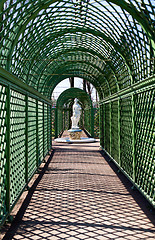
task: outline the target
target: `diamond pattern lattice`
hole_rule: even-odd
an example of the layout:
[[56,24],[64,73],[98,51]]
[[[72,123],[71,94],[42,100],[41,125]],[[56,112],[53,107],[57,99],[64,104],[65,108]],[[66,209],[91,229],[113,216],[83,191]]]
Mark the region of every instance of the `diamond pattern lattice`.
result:
[[129,176],[132,177],[133,171],[133,155],[132,157],[133,149],[133,143],[132,138],[133,140],[132,133],[132,109],[131,98],[130,96],[120,100],[120,109],[121,123],[120,127],[121,141],[121,164],[122,168],[126,171]]
[[38,102],[38,146],[39,156],[39,160],[38,158],[39,164],[40,164],[44,156],[43,149],[43,123],[44,125],[43,120],[43,103],[39,101]]
[[111,103],[111,155],[118,163],[119,161],[119,156],[118,147],[119,149],[118,142],[118,101],[116,100]]
[[26,115],[25,110],[25,95],[13,90],[11,90],[11,94],[10,107],[11,111],[10,118],[10,126],[11,124],[10,133],[10,137],[11,141],[10,146],[10,169],[11,167],[10,176],[10,199],[11,205],[17,199],[23,188],[25,183],[25,126],[26,128],[25,119]]
[[94,136],[95,138],[99,138],[99,108],[94,108]]
[[53,107],[51,111],[52,117],[52,121],[50,125],[50,128],[52,128],[52,138],[56,137],[55,136],[55,115],[56,109],[54,108]]
[[85,109],[84,112],[84,127],[90,134],[91,132],[91,118],[90,109]]
[[36,100],[30,97],[28,97],[28,177],[31,178],[36,169],[37,164],[36,163],[37,159],[36,154]]
[[64,114],[64,130],[68,130],[69,129],[70,119],[69,120],[70,116],[70,109],[65,109],[63,110]]
[[44,156],[45,156],[48,150],[48,124],[47,109],[47,104],[44,103]]
[[6,154],[5,156],[6,150],[6,112],[6,87],[2,85],[0,85],[0,221],[2,221],[6,213]]
[[108,104],[105,104],[105,108],[104,111],[105,117],[104,115],[105,119],[105,124],[104,135],[105,133],[104,140],[104,144],[105,150],[109,152],[110,154],[110,103],[106,103]]
[[155,200],[155,195],[154,191],[155,183],[155,172],[154,147],[154,113],[154,95],[155,91],[154,90],[150,90],[150,91],[143,92],[136,95],[135,96],[135,108],[136,112],[135,119],[135,126],[136,131],[135,136],[136,140],[135,141],[136,147],[135,147],[136,169],[136,182],[140,188],[142,190],[147,194],[150,199]]

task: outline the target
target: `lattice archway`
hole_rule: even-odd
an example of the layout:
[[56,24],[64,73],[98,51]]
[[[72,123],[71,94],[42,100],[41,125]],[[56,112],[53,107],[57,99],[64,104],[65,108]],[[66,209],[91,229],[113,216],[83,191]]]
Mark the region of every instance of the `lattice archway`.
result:
[[[117,91],[144,79],[154,73],[154,62],[153,58],[154,44],[154,32],[153,28],[154,16],[154,6],[153,1],[140,1],[132,0],[128,1],[104,0],[100,1],[84,0],[75,1],[71,0],[60,1],[31,1],[19,0],[15,1],[7,0],[3,0],[0,4],[0,8],[1,12],[0,17],[2,21],[0,27],[1,31],[0,38],[0,44],[1,66],[15,74],[22,80],[45,94],[49,97],[49,87],[47,83],[49,75],[52,83],[54,80],[56,69],[62,68],[63,62],[78,61],[84,62],[88,58],[87,62],[93,62],[96,67],[91,67],[92,73],[99,82],[101,86],[104,77],[111,87],[117,80]],[[97,68],[100,68],[101,74],[97,74]],[[84,49],[79,53],[76,48]],[[96,55],[100,53],[100,60]],[[111,75],[115,75],[112,80]]]
[[[71,124],[70,120],[72,113],[72,106],[74,102],[74,99],[77,98],[82,108],[81,125],[80,127],[88,132],[89,135],[93,136],[94,134],[94,116],[92,102],[89,95],[83,90],[78,88],[70,88],[62,92],[57,100],[56,109],[56,125],[55,123],[56,128],[55,137],[62,134],[61,133],[65,130],[71,128]],[[67,119],[67,129],[65,123]]]

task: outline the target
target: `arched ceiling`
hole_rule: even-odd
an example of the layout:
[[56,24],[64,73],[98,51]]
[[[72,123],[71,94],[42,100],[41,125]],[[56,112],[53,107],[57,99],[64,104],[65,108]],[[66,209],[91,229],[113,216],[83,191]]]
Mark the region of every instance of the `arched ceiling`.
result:
[[70,88],[62,92],[57,100],[57,108],[59,109],[63,108],[64,104],[69,103],[69,101],[73,101],[75,99],[73,98],[78,98],[78,99],[83,106],[85,109],[85,107],[89,107],[89,109],[91,105],[92,107],[92,103],[90,97],[84,90],[77,88]]
[[49,97],[55,86],[61,81],[67,77],[74,76],[79,76],[91,82],[98,91],[100,98],[110,95],[132,84],[142,80],[149,76],[154,74],[154,66],[155,38],[154,27],[155,5],[154,0],[123,0],[119,1],[113,0],[37,0],[1,0],[0,5],[0,65],[4,68],[16,75],[23,81]]

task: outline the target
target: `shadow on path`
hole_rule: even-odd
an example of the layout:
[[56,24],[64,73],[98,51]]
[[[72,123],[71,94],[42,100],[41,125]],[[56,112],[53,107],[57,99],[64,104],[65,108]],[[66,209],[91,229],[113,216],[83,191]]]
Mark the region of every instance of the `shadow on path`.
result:
[[21,239],[46,239],[57,240],[61,239],[66,240],[91,240],[108,239],[127,240],[131,239],[136,240],[143,239],[154,240],[155,230],[153,224],[154,218],[154,214],[145,198],[136,190],[131,190],[132,185],[126,177],[122,173],[118,173],[118,169],[113,162],[109,162],[109,158],[102,152],[98,150],[98,145],[93,144],[82,151],[77,145],[73,145],[71,150],[69,145],[63,146],[55,145],[55,151],[50,156],[38,177],[30,189],[27,195],[11,226],[2,240]]

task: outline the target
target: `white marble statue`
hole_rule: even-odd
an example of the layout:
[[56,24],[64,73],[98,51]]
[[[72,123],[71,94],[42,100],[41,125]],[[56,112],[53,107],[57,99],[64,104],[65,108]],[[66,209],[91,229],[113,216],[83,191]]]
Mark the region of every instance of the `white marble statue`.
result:
[[79,128],[78,125],[78,123],[80,119],[81,111],[81,107],[78,103],[77,101],[79,100],[76,98],[74,99],[73,110],[73,116],[71,118],[72,124],[72,128],[77,128],[75,129]]

